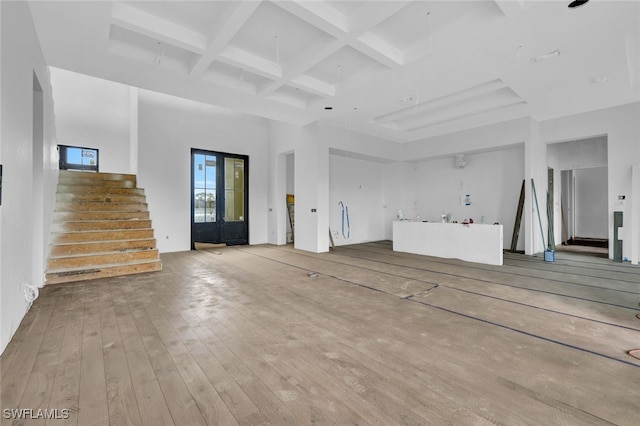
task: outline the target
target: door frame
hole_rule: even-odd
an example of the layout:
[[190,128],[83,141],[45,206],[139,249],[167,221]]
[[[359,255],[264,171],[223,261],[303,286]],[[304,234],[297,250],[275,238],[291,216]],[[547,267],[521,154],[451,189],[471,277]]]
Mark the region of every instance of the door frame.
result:
[[[223,243],[230,245],[249,244],[249,156],[247,155],[208,150],[209,149],[191,148],[190,155],[190,192],[191,196],[190,205],[190,228],[191,250],[195,249],[194,219],[195,199],[195,185],[194,162],[195,154],[202,154],[216,157],[216,193],[215,210],[216,220],[213,226],[218,228],[214,234],[215,237],[213,243]],[[225,159],[230,158],[242,159],[244,162],[244,204],[243,225],[246,229],[246,239],[233,239],[225,240],[223,227],[226,225],[225,214]]]

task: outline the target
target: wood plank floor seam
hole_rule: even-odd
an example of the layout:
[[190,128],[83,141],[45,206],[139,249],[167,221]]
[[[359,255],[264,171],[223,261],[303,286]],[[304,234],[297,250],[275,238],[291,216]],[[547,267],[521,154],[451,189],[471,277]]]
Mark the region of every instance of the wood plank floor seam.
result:
[[[42,424],[103,425],[357,425],[492,424],[636,425],[640,406],[640,361],[627,354],[640,343],[636,294],[640,288],[640,269],[595,257],[591,268],[578,269],[590,258],[560,252],[554,265],[535,257],[506,254],[504,268],[392,252],[390,242],[374,242],[351,246],[338,246],[335,252],[314,254],[283,246],[242,246],[216,248],[217,254],[206,251],[162,253],[162,272],[99,279],[44,287],[0,359],[2,408],[70,408],[70,419]],[[40,424],[2,418],[0,424]]]

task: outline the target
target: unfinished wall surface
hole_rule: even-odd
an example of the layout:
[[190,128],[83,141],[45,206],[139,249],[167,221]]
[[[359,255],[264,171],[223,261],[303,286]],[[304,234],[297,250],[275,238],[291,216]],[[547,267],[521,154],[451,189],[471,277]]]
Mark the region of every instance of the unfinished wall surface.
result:
[[267,243],[269,173],[268,160],[268,126],[265,119],[248,116],[217,107],[140,89],[138,114],[139,118],[139,169],[138,184],[145,189],[159,250],[163,252],[190,250],[191,148],[245,155],[249,155],[249,244]]
[[[608,163],[607,152],[607,136],[601,136],[593,138],[548,144],[547,155],[547,165],[554,169],[554,227],[556,244],[560,244],[562,240],[563,226],[567,226],[566,235],[582,237],[593,234],[593,230],[584,235],[580,235],[588,229],[601,230],[597,233],[603,236],[592,238],[607,238],[606,232],[608,213],[607,207],[608,175],[606,168]],[[601,168],[602,181],[598,182],[590,189],[586,186],[588,193],[582,195],[578,201],[574,196],[574,180],[578,175],[575,171],[593,168]],[[588,212],[581,212],[575,209],[581,205],[587,208],[591,203],[595,203],[595,209]],[[581,223],[578,235],[574,228],[579,218]],[[561,210],[563,206],[566,214],[565,220],[563,222]],[[563,175],[565,176],[565,186],[562,185]],[[589,218],[586,222],[583,216]],[[581,179],[581,184],[585,180]]]
[[[2,186],[2,203],[0,207],[0,353],[4,350],[29,307],[24,295],[24,284],[42,286],[44,277],[44,252],[47,245],[57,178],[57,160],[52,95],[49,73],[37,38],[27,2],[0,2],[1,36],[1,114],[0,163],[3,167]],[[38,87],[34,93],[35,81]],[[34,99],[37,105],[34,109]]]
[[[607,137],[608,189],[607,209],[608,213],[608,236],[610,243],[609,257],[614,256],[611,244],[613,236],[613,211],[622,211],[626,219],[640,216],[639,206],[635,205],[629,201],[618,201],[618,195],[627,195],[632,193],[632,166],[640,163],[640,102],[626,105],[546,121],[541,124],[541,140],[547,143],[591,138],[604,135]],[[633,243],[638,237],[638,231],[631,222],[623,230],[623,257],[631,256]]]
[[[503,225],[504,247],[510,248],[521,185],[524,178],[524,153],[522,145],[506,149],[465,155],[466,165],[457,169],[453,156],[417,163],[415,180],[412,185],[415,196],[415,206],[410,216],[414,218],[419,214],[422,220],[439,221],[442,214],[450,214],[459,222],[471,217],[475,223],[499,223]],[[523,236],[521,232],[518,246],[521,250],[523,246]],[[466,195],[469,195],[470,205],[466,205]]]
[[355,244],[370,241],[376,241],[385,239],[385,213],[384,202],[383,169],[386,164],[337,155],[330,155],[330,192],[329,213],[330,225],[335,245]]
[[132,168],[131,141],[130,129],[135,127],[136,118],[131,115],[137,111],[131,109],[130,91],[135,89],[121,84],[51,67],[52,82],[56,113],[58,144],[99,149],[99,159],[100,171],[114,173],[130,173]]
[[586,238],[608,238],[607,173],[607,167],[600,167],[598,168],[590,168],[580,169],[575,171],[575,236]]

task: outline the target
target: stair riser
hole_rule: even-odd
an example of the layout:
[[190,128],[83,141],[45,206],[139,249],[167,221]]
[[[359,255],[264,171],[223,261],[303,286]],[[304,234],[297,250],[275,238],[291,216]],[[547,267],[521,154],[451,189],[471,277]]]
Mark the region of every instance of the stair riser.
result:
[[155,239],[144,239],[140,240],[118,241],[83,243],[59,245],[52,245],[50,248],[50,256],[64,256],[71,255],[88,254],[104,252],[120,251],[127,252],[125,251],[141,250],[156,249],[156,244]]
[[110,202],[112,203],[100,202],[80,201],[78,202],[60,202],[56,203],[56,211],[61,212],[84,211],[145,211],[147,210],[147,203],[118,203]]
[[94,185],[58,185],[57,189],[57,193],[72,194],[111,194],[134,195],[144,196],[144,189],[140,188],[107,187]]
[[75,233],[52,233],[52,244],[56,244],[82,242],[103,241],[114,241],[132,239],[150,239],[154,238],[153,231],[152,229],[147,229],[145,230],[101,231],[95,231]]
[[92,202],[115,203],[146,203],[146,197],[143,195],[109,194],[82,194],[60,193],[56,193],[56,201],[64,203],[77,202]]
[[61,177],[58,183],[60,185],[75,185],[88,186],[122,188],[136,188],[137,185],[135,180],[96,180],[75,178],[71,178]]
[[137,251],[118,253],[114,253],[99,255],[90,255],[78,257],[52,258],[47,263],[47,270],[50,274],[57,270],[68,268],[73,268],[86,267],[87,269],[98,268],[102,265],[108,265],[138,261],[149,260],[158,260],[158,250],[147,250],[145,251]]
[[54,222],[73,221],[96,220],[124,220],[149,219],[149,211],[77,211],[75,212],[54,212],[54,216],[53,218]]
[[104,268],[96,268],[95,272],[85,274],[63,275],[61,276],[57,274],[47,274],[45,283],[48,285],[61,283],[82,281],[110,277],[149,272],[159,271],[163,268],[161,262],[152,262],[150,263],[129,265]]
[[122,221],[118,220],[99,220],[97,221],[61,222],[52,224],[52,232],[60,233],[69,232],[88,231],[111,230],[138,229],[146,229],[151,228],[151,220],[126,220]]

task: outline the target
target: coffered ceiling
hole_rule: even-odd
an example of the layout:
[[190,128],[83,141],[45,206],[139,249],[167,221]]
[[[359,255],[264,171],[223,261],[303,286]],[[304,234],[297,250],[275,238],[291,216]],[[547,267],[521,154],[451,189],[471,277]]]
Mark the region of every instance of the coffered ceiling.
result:
[[234,1],[189,1],[29,2],[46,60],[52,66],[216,105],[267,118],[304,125],[318,120],[399,142],[413,141],[444,133],[530,115],[539,120],[640,101],[640,2],[593,0],[580,8],[568,9],[568,1],[482,0],[470,1],[404,1],[238,0]]

